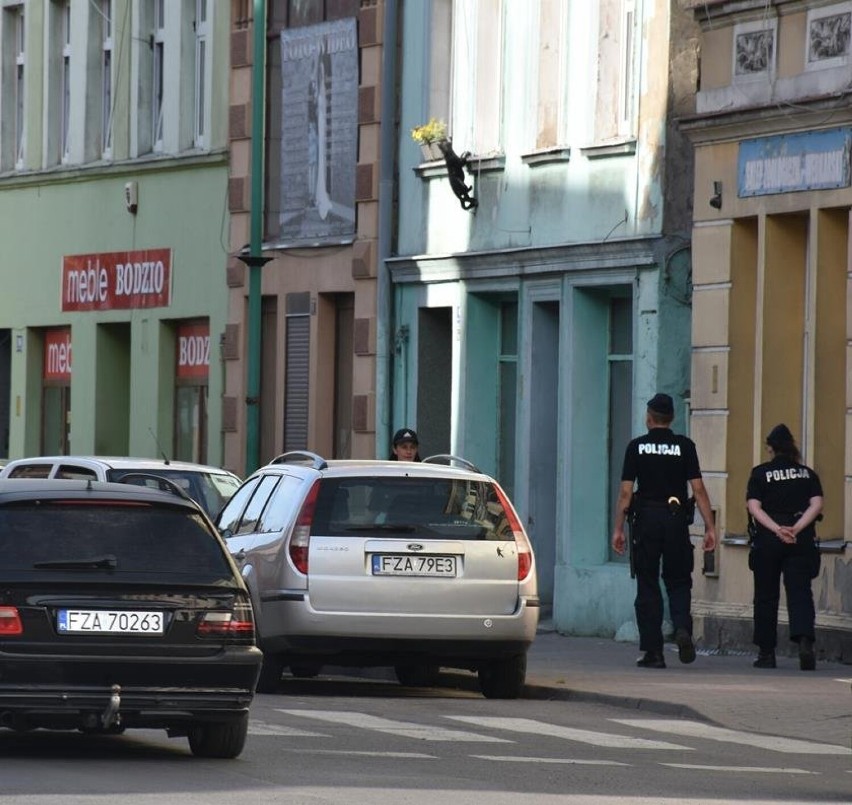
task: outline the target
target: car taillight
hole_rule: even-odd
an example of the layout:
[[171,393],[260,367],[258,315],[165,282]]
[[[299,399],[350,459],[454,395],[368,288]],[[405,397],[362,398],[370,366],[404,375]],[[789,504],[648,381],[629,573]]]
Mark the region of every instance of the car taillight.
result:
[[253,614],[250,605],[246,603],[237,603],[232,611],[213,611],[205,613],[199,622],[197,628],[197,636],[204,638],[228,638],[242,642],[253,640],[255,634]]
[[517,577],[518,581],[522,581],[528,577],[531,571],[533,558],[531,547],[525,532],[509,500],[499,485],[495,483],[495,488],[498,499],[503,509],[510,529],[515,539],[518,559],[518,566]]
[[15,636],[23,634],[23,627],[17,607],[4,606],[0,606],[0,636]]
[[308,559],[311,528],[320,487],[320,482],[318,478],[314,483],[308,493],[298,515],[289,544],[289,554],[295,568],[301,573],[307,575],[308,571]]

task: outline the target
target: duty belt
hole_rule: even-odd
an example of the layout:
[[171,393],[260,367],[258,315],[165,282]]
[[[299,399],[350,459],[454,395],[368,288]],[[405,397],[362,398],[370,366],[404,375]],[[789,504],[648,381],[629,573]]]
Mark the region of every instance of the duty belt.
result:
[[671,496],[667,499],[649,499],[640,497],[640,507],[659,508],[669,509],[673,507],[679,507],[681,503],[680,499],[675,496]]

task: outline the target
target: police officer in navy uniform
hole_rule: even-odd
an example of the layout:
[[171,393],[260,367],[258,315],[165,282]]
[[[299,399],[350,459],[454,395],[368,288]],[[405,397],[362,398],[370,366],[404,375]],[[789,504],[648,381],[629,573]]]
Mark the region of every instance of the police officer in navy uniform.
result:
[[674,416],[673,400],[669,395],[658,393],[647,404],[646,420],[647,434],[632,440],[626,447],[611,545],[619,555],[625,552],[624,521],[635,491],[632,545],[637,584],[635,608],[643,656],[636,662],[639,667],[665,668],[662,627],[663,603],[659,580],[662,559],[662,578],[665,585],[680,661],[689,664],[695,659],[690,608],[694,556],[689,534],[686,510],[688,485],[691,489],[705,526],[703,549],[711,552],[717,543],[709,498],[703,482],[695,444],[687,437],[673,433],[670,426]]
[[754,641],[759,651],[754,667],[776,668],[777,619],[780,594],[780,578],[783,573],[789,619],[789,638],[798,644],[800,669],[815,670],[814,638],[815,612],[811,584],[819,569],[819,552],[814,525],[823,508],[823,492],[819,478],[813,469],[803,464],[792,434],[784,423],[773,427],[766,440],[773,459],[752,469],[747,488],[747,507],[755,525],[749,562],[754,578]]

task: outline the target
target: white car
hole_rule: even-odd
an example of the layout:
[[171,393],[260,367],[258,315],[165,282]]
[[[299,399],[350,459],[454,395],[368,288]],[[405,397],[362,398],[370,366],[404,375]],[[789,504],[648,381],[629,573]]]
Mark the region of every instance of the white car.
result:
[[[66,456],[33,457],[11,460],[0,470],[0,479],[8,478],[75,479],[89,479],[103,481],[118,481],[128,474],[155,475],[168,479],[180,487],[210,515],[213,519],[241,484],[240,478],[229,471],[216,467],[188,462],[160,460],[148,458],[87,456]],[[153,480],[140,477],[135,481],[141,485],[156,486]]]
[[527,651],[535,636],[540,612],[533,551],[518,515],[497,482],[468,463],[444,455],[421,462],[325,460],[315,454],[301,452],[285,454],[250,476],[215,521],[249,588],[255,611],[258,640],[265,657],[258,691],[275,692],[285,666],[296,676],[316,676],[323,666],[392,666],[403,685],[434,684],[441,666],[477,670],[482,691],[488,698],[516,698],[524,688]]

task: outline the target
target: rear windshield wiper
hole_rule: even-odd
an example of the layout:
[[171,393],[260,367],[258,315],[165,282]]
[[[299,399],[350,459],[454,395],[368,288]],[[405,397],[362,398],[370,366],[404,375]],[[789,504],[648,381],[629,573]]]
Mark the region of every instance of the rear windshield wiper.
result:
[[50,560],[36,563],[32,566],[37,569],[105,569],[112,570],[116,569],[118,564],[116,556],[112,555],[103,555],[105,556],[80,559],[70,559]]

